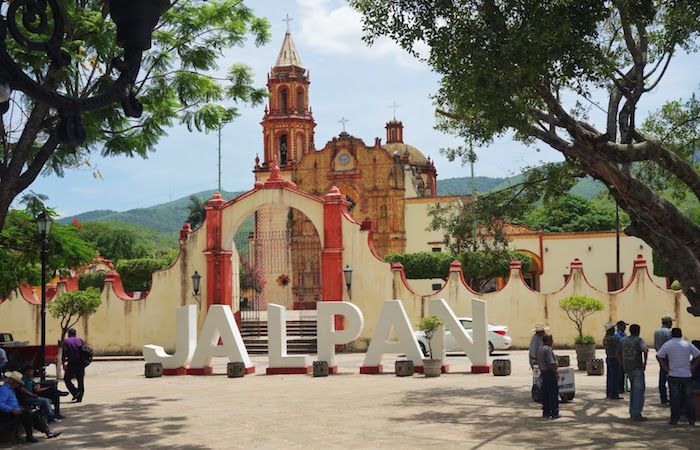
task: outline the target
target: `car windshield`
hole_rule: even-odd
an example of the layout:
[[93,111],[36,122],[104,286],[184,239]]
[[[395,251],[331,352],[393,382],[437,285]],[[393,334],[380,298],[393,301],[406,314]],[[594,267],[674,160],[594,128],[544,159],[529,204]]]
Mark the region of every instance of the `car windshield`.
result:
[[472,322],[469,320],[460,320],[461,324],[462,324],[463,328],[468,329],[472,329]]

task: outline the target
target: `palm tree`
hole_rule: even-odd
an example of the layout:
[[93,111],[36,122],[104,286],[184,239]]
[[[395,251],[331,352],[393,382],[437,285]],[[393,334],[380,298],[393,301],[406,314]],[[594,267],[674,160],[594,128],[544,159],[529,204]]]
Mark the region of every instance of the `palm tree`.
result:
[[185,223],[189,223],[193,230],[196,229],[202,225],[206,217],[205,202],[202,198],[192,195],[189,199],[189,203],[187,206],[189,212]]

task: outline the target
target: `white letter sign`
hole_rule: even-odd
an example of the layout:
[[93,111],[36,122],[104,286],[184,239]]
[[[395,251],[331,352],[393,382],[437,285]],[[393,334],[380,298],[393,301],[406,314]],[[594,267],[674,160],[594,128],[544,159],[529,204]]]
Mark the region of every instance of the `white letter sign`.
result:
[[[354,304],[347,302],[317,302],[317,343],[318,361],[327,361],[331,373],[335,371],[334,367],[335,345],[348,343],[356,339],[360,334],[364,325],[364,318],[360,309]],[[345,319],[345,329],[341,330],[335,330],[335,315],[342,315]]]

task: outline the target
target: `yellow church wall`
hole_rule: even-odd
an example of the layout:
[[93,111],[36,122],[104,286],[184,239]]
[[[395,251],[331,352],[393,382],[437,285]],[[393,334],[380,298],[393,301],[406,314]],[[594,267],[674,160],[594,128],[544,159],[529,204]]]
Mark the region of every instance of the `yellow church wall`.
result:
[[428,231],[431,219],[428,213],[430,208],[438,204],[443,206],[447,204],[459,201],[468,201],[468,197],[446,196],[445,197],[411,198],[405,200],[405,205],[406,253],[410,253],[430,251],[435,247],[439,247],[444,249],[443,238],[443,232],[439,230],[432,231]]

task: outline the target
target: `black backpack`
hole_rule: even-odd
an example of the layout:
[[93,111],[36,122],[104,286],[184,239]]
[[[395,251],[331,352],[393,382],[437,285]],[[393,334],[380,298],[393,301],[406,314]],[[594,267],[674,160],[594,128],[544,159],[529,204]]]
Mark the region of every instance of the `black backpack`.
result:
[[93,358],[93,351],[89,346],[85,345],[84,344],[81,348],[80,353],[81,357],[81,361],[84,367],[87,367],[92,362]]

